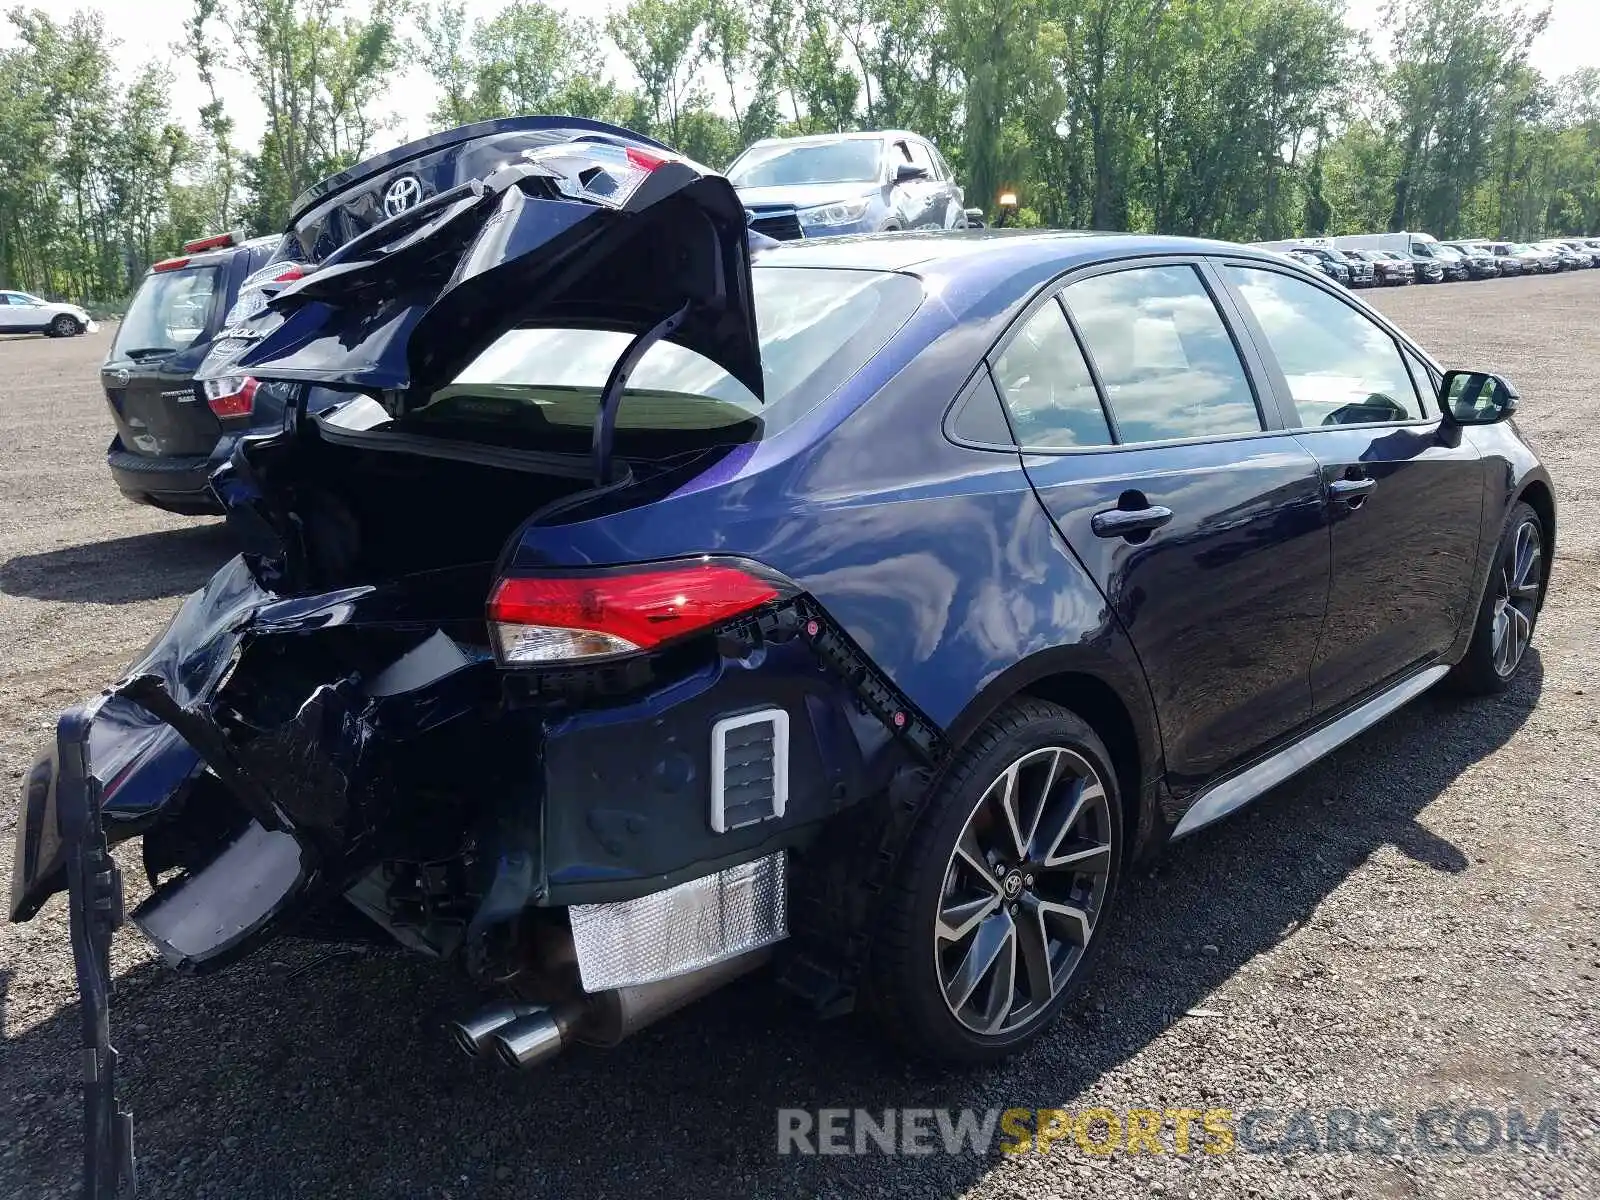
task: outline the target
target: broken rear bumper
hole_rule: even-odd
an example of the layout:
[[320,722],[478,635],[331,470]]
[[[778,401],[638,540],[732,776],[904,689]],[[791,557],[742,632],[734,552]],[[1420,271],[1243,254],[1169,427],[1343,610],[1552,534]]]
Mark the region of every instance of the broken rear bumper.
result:
[[[482,604],[483,581],[465,577],[425,593],[414,580],[285,600],[261,588],[237,558],[192,597],[124,680],[87,706],[57,734],[80,746],[110,844],[140,835],[154,893],[132,917],[173,966],[200,968],[232,959],[295,913],[340,898],[381,869],[394,903],[426,922],[441,913],[437,880],[455,889],[454,908],[480,903],[514,862],[524,909],[626,901],[786,849],[803,848],[834,815],[880,790],[916,753],[853,666],[827,658],[821,614],[790,607],[593,695],[594,679],[502,672],[459,614]],[[67,882],[57,749],[28,774],[21,806],[9,916],[24,921]],[[711,803],[721,731],[768,718],[783,726],[782,802],[720,816]],[[365,672],[350,665],[350,646],[370,652]],[[399,880],[391,864],[415,873]]]

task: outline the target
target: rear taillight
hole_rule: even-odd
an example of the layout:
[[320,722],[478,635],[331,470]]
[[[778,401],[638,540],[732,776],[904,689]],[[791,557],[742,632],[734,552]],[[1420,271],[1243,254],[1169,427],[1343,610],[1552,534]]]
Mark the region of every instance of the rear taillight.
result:
[[202,387],[208,407],[219,418],[225,419],[251,415],[254,400],[259,384],[255,378],[248,376],[237,376],[204,380]]
[[282,289],[277,286],[300,280],[313,272],[314,268],[295,261],[283,260],[259,269],[246,278],[241,285],[235,302],[224,317],[223,326],[228,329],[253,318],[265,310],[272,296]]
[[652,171],[672,160],[666,155],[658,154],[636,147],[627,147],[626,152],[626,158],[633,165],[647,172]]
[[789,589],[744,567],[724,561],[705,559],[572,575],[520,576],[500,580],[490,599],[487,614],[498,657],[506,664],[538,664],[604,657],[654,649],[663,643],[711,628],[778,600]]

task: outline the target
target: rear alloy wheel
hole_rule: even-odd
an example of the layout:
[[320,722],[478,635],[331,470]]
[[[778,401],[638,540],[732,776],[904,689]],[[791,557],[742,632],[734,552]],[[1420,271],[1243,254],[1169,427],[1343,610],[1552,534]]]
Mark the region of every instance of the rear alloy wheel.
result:
[[923,1056],[962,1062],[986,1062],[1019,1048],[1040,1032],[1080,984],[1115,893],[1122,851],[1120,811],[1115,782],[1104,747],[1086,723],[1058,706],[1029,698],[1007,707],[976,734],[938,789],[907,850],[875,952],[874,999],[890,1033]]
[[1468,651],[1451,676],[1461,689],[1476,694],[1491,694],[1503,690],[1510,684],[1527,655],[1542,602],[1546,570],[1542,521],[1532,507],[1519,501],[1508,518]]
[[1054,746],[1030,752],[1010,765],[980,798],[949,857],[935,928],[934,951],[942,993],[952,1015],[972,1032],[987,1036],[1019,1028],[1038,1016],[1062,989],[1087,948],[1104,904],[1112,850],[1107,795],[1093,767],[1069,748]]
[[50,328],[52,335],[59,337],[68,337],[73,336],[81,332],[81,327],[77,320],[68,314],[61,314],[52,321]]

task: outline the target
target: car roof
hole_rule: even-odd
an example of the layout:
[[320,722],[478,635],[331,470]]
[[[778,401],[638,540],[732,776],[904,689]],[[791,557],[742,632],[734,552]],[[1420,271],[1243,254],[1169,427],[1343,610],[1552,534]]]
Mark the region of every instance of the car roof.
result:
[[761,139],[751,144],[750,149],[779,145],[806,144],[822,144],[847,140],[881,140],[910,137],[925,141],[929,140],[923,135],[907,130],[875,130],[873,131],[851,131],[805,135],[790,137]]
[[831,268],[901,272],[922,278],[929,293],[941,296],[953,313],[960,313],[992,297],[1005,301],[1031,294],[1034,288],[1070,270],[1102,262],[1169,255],[1224,255],[1286,266],[1284,256],[1235,243],[1188,237],[1095,231],[987,229],[889,233],[782,242],[755,253],[755,267]]
[[[191,254],[180,253],[174,257],[187,258],[186,268],[216,266],[227,262],[232,256],[242,253],[252,255],[275,249],[282,240],[282,234],[270,234],[244,240],[233,244]],[[153,266],[146,273],[153,272]]]
[[990,263],[1014,266],[1020,263],[1049,262],[1064,269],[1097,261],[1144,255],[1242,253],[1271,262],[1276,255],[1234,243],[1188,237],[1077,230],[984,229],[885,233],[780,242],[757,253],[756,262],[761,265],[808,267],[848,267],[919,274],[942,273]]

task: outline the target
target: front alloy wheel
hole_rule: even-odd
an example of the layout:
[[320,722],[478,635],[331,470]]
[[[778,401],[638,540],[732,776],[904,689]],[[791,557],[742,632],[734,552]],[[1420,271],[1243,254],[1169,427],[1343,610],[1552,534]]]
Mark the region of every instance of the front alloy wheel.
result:
[[866,1000],[889,1035],[920,1057],[970,1064],[993,1061],[1024,1046],[1043,1030],[1080,987],[1104,938],[1097,936],[1114,903],[1123,855],[1121,801],[1109,754],[1093,729],[1073,712],[1039,699],[1023,696],[1000,709],[960,748],[934,788],[902,854],[893,884],[885,891],[871,952]]
[[1104,905],[1112,856],[1110,812],[1105,788],[1092,764],[1068,748],[1053,746],[1025,753],[992,782],[974,807],[948,860],[934,931],[934,950],[942,994],[952,1016],[969,1030],[987,1036],[1014,1031],[1039,1017],[1062,989],[1085,953]]
[[1453,668],[1452,680],[1459,690],[1472,694],[1494,694],[1508,687],[1526,659],[1545,590],[1545,535],[1543,523],[1535,509],[1520,500],[1508,515],[1466,654]]
[[1531,641],[1538,606],[1542,576],[1542,550],[1540,530],[1535,520],[1525,520],[1517,525],[1511,539],[1510,553],[1504,558],[1497,576],[1491,640],[1494,669],[1499,676],[1507,680],[1514,674]]

